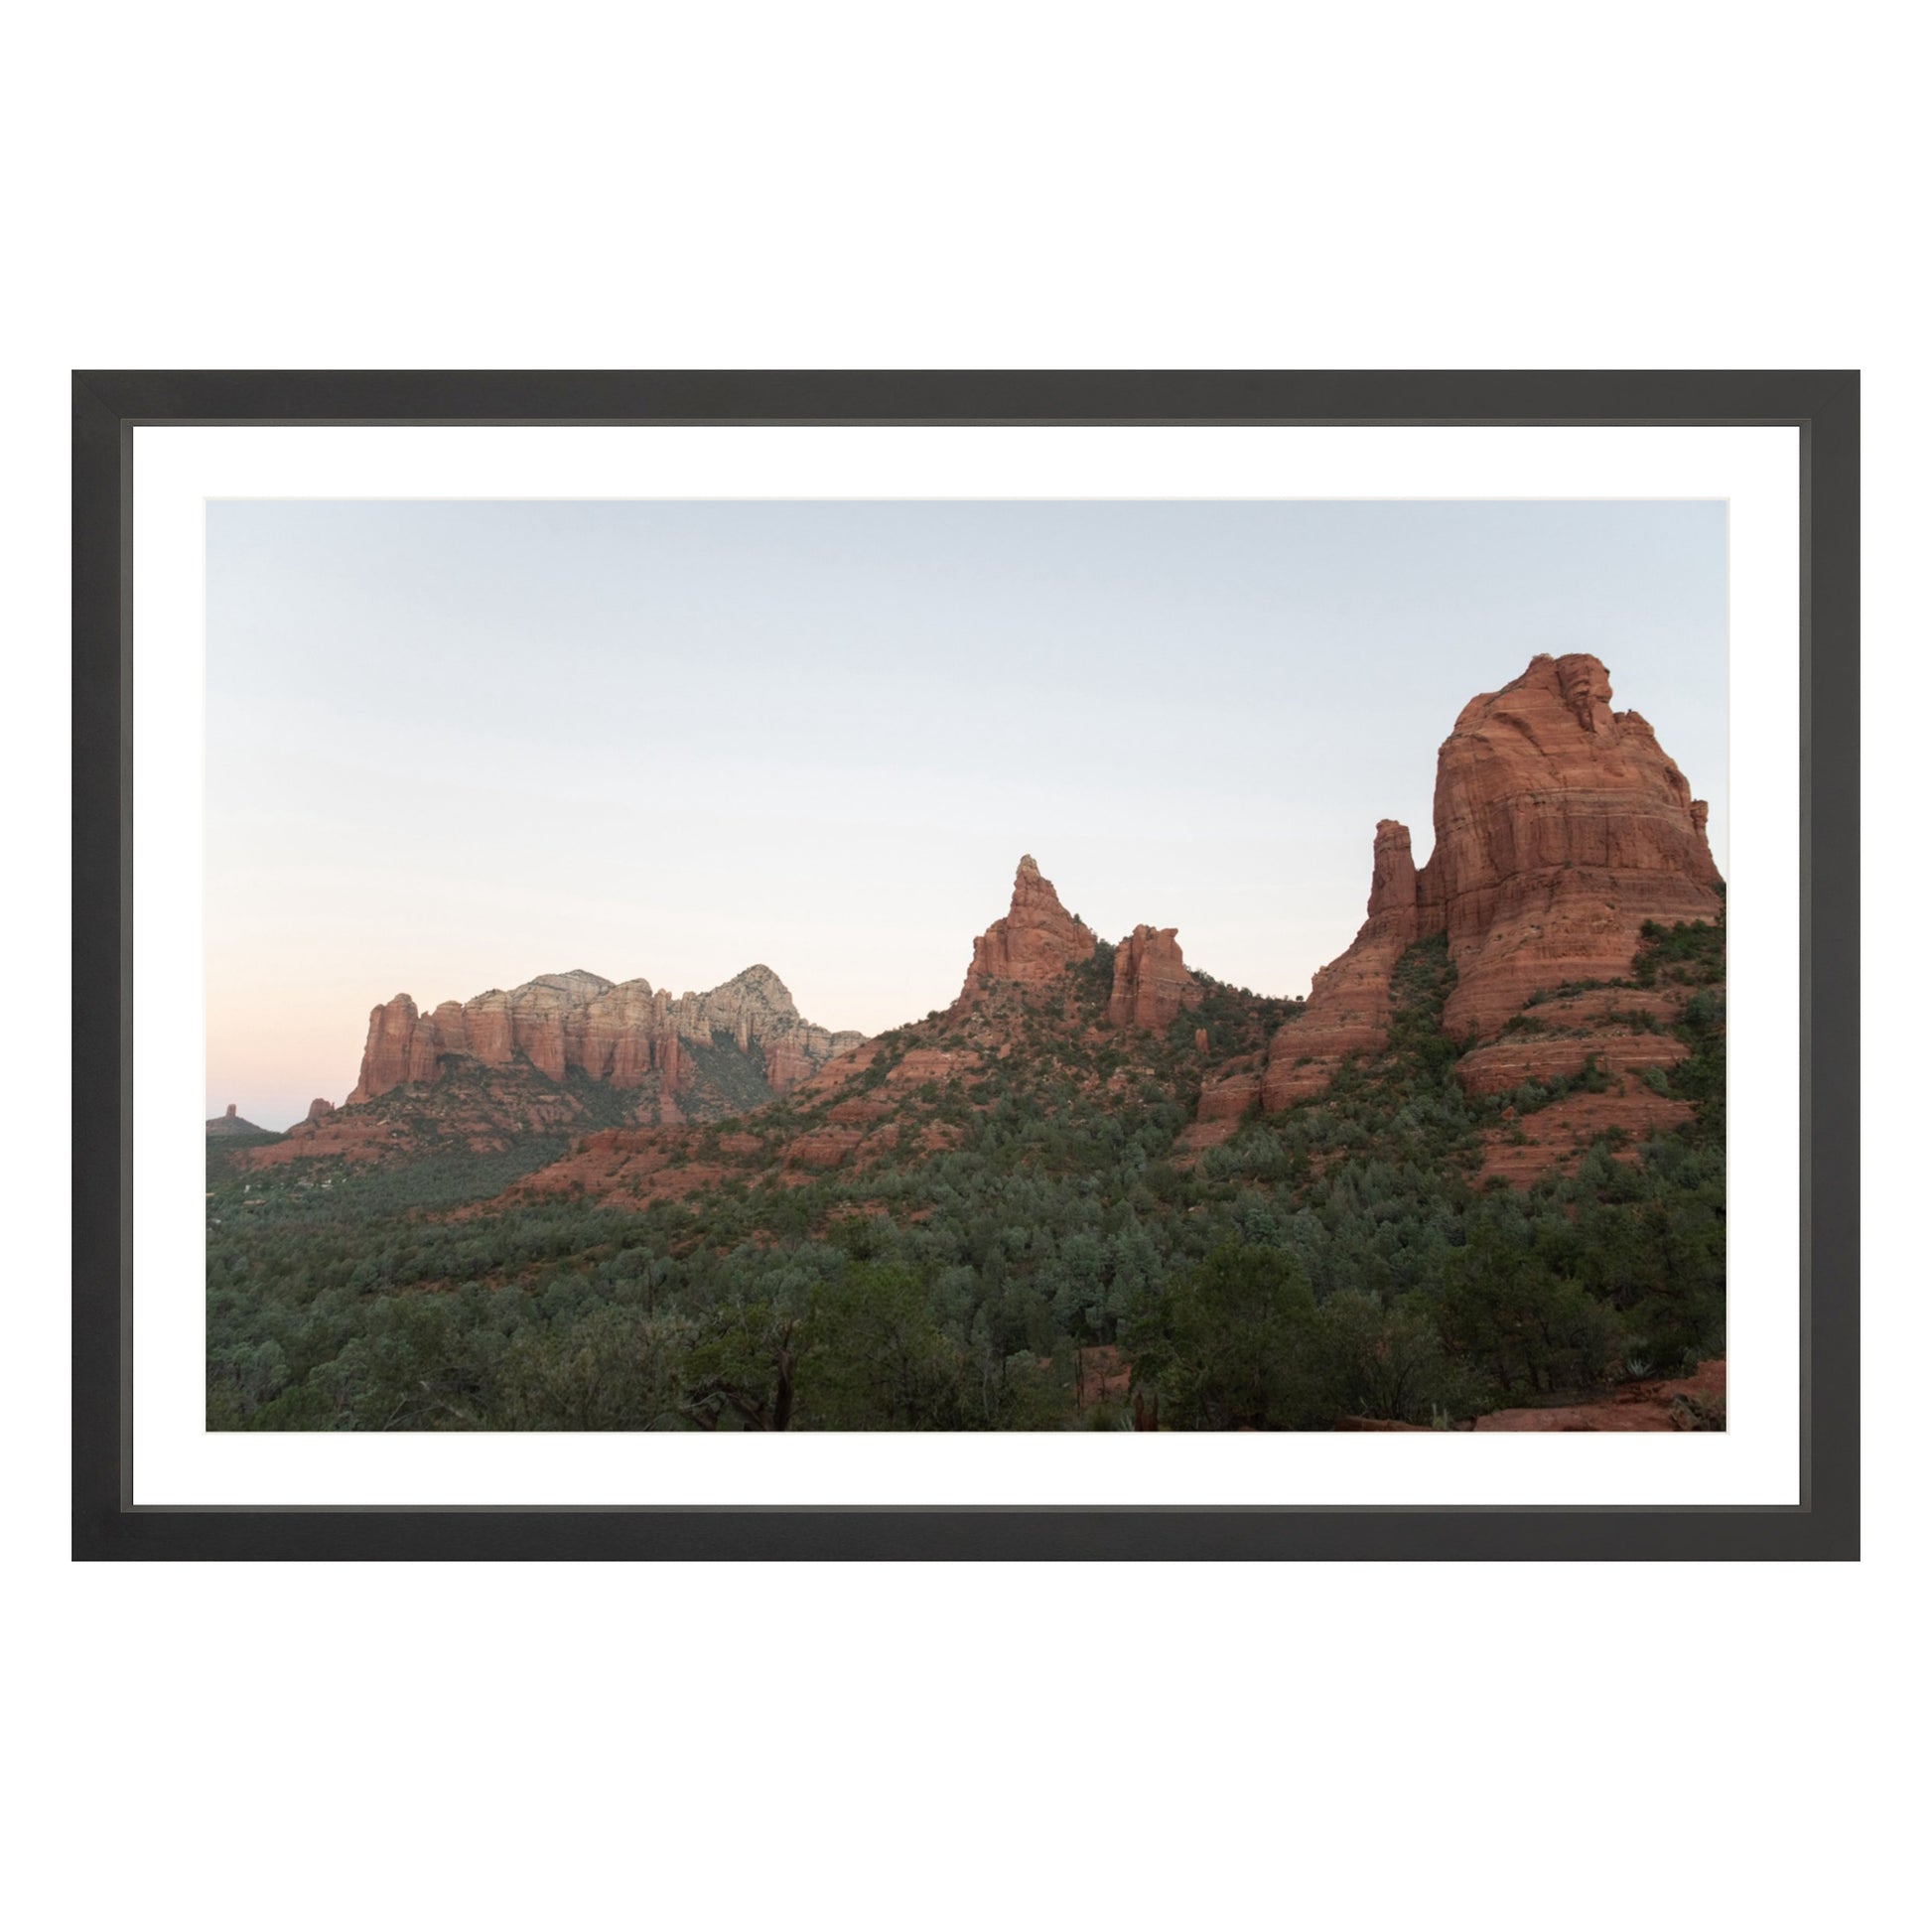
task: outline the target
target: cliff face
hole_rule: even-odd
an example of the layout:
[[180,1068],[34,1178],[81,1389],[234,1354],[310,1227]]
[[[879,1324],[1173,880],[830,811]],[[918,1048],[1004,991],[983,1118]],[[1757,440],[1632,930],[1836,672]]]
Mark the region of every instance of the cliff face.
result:
[[760,1050],[765,1085],[782,1094],[864,1037],[856,1033],[833,1034],[802,1019],[775,972],[758,964],[715,990],[674,997],[639,978],[618,984],[583,970],[541,977],[509,991],[492,989],[464,1003],[446,1002],[425,1016],[406,993],[372,1009],[359,1076],[347,1104],[363,1103],[405,1085],[430,1085],[453,1058],[497,1068],[521,1059],[554,1082],[563,1083],[572,1068],[619,1090],[636,1089],[652,1079],[666,1096],[689,1086],[694,1064],[685,1044],[708,1048],[726,1040],[742,1055]]
[[[1704,832],[1707,810],[1638,713],[1612,711],[1607,671],[1595,657],[1537,657],[1513,683],[1467,704],[1440,752],[1434,807],[1436,850],[1420,873],[1413,867],[1407,830],[1391,820],[1378,825],[1368,918],[1347,951],[1315,976],[1305,1016],[1275,1035],[1262,1085],[1261,1104],[1273,1112],[1322,1089],[1340,1059],[1386,1043],[1391,971],[1405,949],[1419,939],[1445,934],[1457,979],[1443,1016],[1449,1036],[1478,1042],[1457,1069],[1472,1092],[1577,1069],[1589,1048],[1589,1013],[1578,1010],[1562,1040],[1524,1037],[1498,1048],[1497,1035],[1533,1002],[1578,981],[1618,979],[1627,973],[1645,921],[1718,920],[1722,911],[1721,882]],[[1657,1059],[1676,1049],[1666,1035],[1654,1035]],[[1650,1047],[1620,1051],[1634,1070]]]
[[414,1001],[406,994],[399,994],[388,1002],[372,1009],[357,1081],[346,1101],[350,1106],[410,1081],[430,1078],[434,1071],[433,1040],[426,1032],[421,1044],[421,1058],[417,1058],[419,1017]]
[[[1386,1041],[1390,1011],[1390,980],[1397,960],[1422,935],[1417,876],[1407,827],[1388,819],[1377,824],[1368,916],[1347,952],[1314,975],[1305,1014],[1275,1036],[1260,1087],[1262,1105],[1275,1112],[1322,1089],[1337,1062],[1348,1055],[1379,1050]],[[1217,1102],[1224,1112],[1231,1102]]]
[[1023,856],[1018,867],[1009,912],[975,940],[972,963],[955,1008],[968,1007],[986,984],[1003,981],[1036,985],[1092,955],[1096,946],[1094,933],[1064,910],[1051,883],[1041,875],[1032,855]]
[[1459,978],[1445,1017],[1449,1033],[1489,1035],[1534,994],[1580,978],[1613,978],[1627,971],[1643,921],[1716,920],[1723,901],[1705,831],[1706,810],[1639,713],[1611,711],[1608,672],[1594,656],[1538,657],[1510,686],[1467,705],[1439,756],[1435,804],[1436,850],[1418,885],[1423,931],[1446,930]]
[[853,1030],[835,1033],[802,1020],[778,975],[760,963],[709,993],[692,993],[670,1002],[667,1010],[675,1036],[705,1045],[725,1035],[743,1052],[756,1044],[762,1049],[768,1083],[777,1094],[791,1091],[828,1061],[860,1046],[866,1035]]
[[1160,1031],[1166,1029],[1181,1010],[1197,1008],[1202,998],[1201,989],[1183,963],[1174,928],[1155,929],[1142,923],[1115,949],[1113,987],[1108,1012],[1109,1025],[1119,1028],[1137,1027]]

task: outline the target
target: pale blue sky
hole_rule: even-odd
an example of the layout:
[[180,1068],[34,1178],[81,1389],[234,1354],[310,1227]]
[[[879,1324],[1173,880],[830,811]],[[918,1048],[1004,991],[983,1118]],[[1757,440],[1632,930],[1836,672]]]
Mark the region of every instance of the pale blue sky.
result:
[[687,991],[767,962],[814,1021],[874,1032],[951,1001],[978,931],[1004,909],[1016,859],[1032,850],[1070,907],[1109,938],[1142,921],[1176,925],[1187,961],[1257,991],[1300,993],[1362,919],[1375,820],[1400,817],[1427,858],[1436,750],[1465,701],[1518,675],[1535,651],[1592,650],[1608,663],[1617,707],[1642,711],[1711,810],[1714,853],[1725,867],[1725,541],[1723,503],[789,502],[270,502],[208,506],[208,1100],[275,1127],[351,1084],[369,1005],[404,990],[426,1005],[573,966]]

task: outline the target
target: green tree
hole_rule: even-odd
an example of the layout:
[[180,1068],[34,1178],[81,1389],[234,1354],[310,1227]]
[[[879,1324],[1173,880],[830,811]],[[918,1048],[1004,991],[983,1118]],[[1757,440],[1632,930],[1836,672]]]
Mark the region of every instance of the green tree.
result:
[[1387,1308],[1379,1296],[1347,1288],[1321,1305],[1317,1320],[1320,1360],[1330,1416],[1351,1415],[1421,1423],[1438,1407],[1459,1414],[1469,1408],[1472,1392],[1466,1374],[1446,1358],[1440,1332],[1427,1311],[1410,1300]]
[[962,1398],[967,1364],[963,1352],[934,1321],[921,1282],[907,1269],[876,1264],[849,1267],[811,1291],[798,1365],[800,1419],[813,1428],[830,1430],[948,1429],[972,1426],[973,1414]]
[[1226,1240],[1153,1302],[1133,1325],[1129,1338],[1136,1387],[1158,1396],[1162,1422],[1184,1429],[1287,1429],[1309,1427],[1321,1420],[1321,1377],[1314,1347],[1315,1303],[1305,1269],[1291,1252]]
[[637,1309],[607,1307],[549,1335],[519,1334],[509,1345],[497,1374],[492,1419],[495,1426],[514,1429],[633,1431],[676,1426],[680,1420],[682,1371],[691,1325],[677,1317],[653,1315]]
[[722,1423],[763,1431],[782,1431],[790,1426],[794,1413],[798,1317],[795,1311],[765,1300],[733,1303],[713,1311],[684,1362],[683,1412],[701,1428],[715,1429]]
[[1576,1282],[1559,1277],[1522,1236],[1487,1221],[1477,1221],[1465,1246],[1447,1256],[1440,1319],[1447,1344],[1461,1358],[1490,1377],[1501,1391],[1530,1393],[1584,1388],[1598,1382],[1617,1347],[1617,1325],[1612,1311]]

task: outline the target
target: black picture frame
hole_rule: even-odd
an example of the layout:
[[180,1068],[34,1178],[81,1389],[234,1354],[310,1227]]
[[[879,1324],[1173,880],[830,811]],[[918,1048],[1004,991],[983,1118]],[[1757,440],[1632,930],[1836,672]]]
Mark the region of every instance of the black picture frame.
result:
[[[83,371],[72,375],[73,1019],[72,1555],[78,1560],[558,1559],[1857,1559],[1860,1546],[1860,376],[1842,371],[780,372]],[[1796,426],[1801,446],[1801,969],[1802,1485],[1793,1507],[847,1508],[135,1508],[130,1501],[131,1309],[139,1258],[132,1216],[131,1034],[133,429],[145,425],[675,425],[818,424]]]

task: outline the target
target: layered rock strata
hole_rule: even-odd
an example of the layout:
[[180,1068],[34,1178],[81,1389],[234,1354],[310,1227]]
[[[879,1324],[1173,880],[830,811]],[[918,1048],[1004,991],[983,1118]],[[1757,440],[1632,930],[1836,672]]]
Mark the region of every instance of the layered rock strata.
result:
[[1113,984],[1108,1013],[1109,1024],[1120,1029],[1135,1027],[1164,1031],[1180,1012],[1198,1007],[1202,996],[1199,985],[1184,964],[1174,928],[1157,929],[1141,923],[1114,951]]
[[[1407,827],[1385,819],[1376,828],[1371,889],[1365,921],[1348,951],[1315,974],[1303,1016],[1277,1033],[1258,1090],[1265,1110],[1277,1111],[1324,1088],[1336,1063],[1349,1055],[1379,1050],[1387,1041],[1393,968],[1404,952],[1422,935],[1417,874]],[[1239,1112],[1230,1099],[1220,1110]]]
[[[1639,713],[1612,711],[1607,671],[1595,656],[1538,656],[1511,684],[1467,704],[1439,755],[1434,810],[1436,845],[1428,865],[1415,869],[1407,830],[1392,820],[1378,825],[1368,917],[1348,950],[1315,976],[1305,1015],[1275,1035],[1261,1086],[1261,1105],[1274,1112],[1323,1089],[1339,1060],[1386,1044],[1394,964],[1416,940],[1445,934],[1456,976],[1442,1022],[1451,1037],[1486,1044],[1534,1001],[1578,983],[1626,975],[1645,921],[1718,920],[1722,885],[1706,836],[1707,810]],[[1515,1042],[1491,1069],[1474,1053],[1463,1062],[1475,1084],[1493,1090],[1507,1079],[1577,1070],[1589,1048],[1587,1026],[1569,1038]],[[1666,1059],[1677,1049],[1659,1033],[1651,1059]],[[1634,1069],[1647,1051],[1624,1046],[1619,1058]]]
[[1065,911],[1050,881],[1044,878],[1032,855],[1024,855],[1018,866],[1009,910],[974,941],[973,959],[955,1009],[965,1009],[989,985],[1001,981],[1033,986],[1051,979],[1066,968],[1093,956],[1096,936],[1085,924]]
[[1458,978],[1444,1018],[1450,1035],[1489,1036],[1533,995],[1579,979],[1618,977],[1627,971],[1644,921],[1716,920],[1722,911],[1721,881],[1706,836],[1707,810],[1639,713],[1611,711],[1608,673],[1594,656],[1537,657],[1513,683],[1466,706],[1439,756],[1435,807],[1436,849],[1418,884],[1421,932],[1446,931]]
[[766,1084],[782,1094],[830,1059],[860,1044],[862,1034],[829,1032],[802,1019],[781,981],[768,967],[758,964],[717,989],[674,997],[641,979],[616,983],[582,970],[541,977],[509,991],[492,989],[466,1002],[446,1002],[424,1015],[406,993],[372,1009],[358,1079],[347,1104],[354,1105],[408,1084],[430,1085],[445,1062],[460,1056],[489,1068],[522,1060],[560,1084],[572,1068],[621,1090],[636,1088],[653,1076],[667,1093],[685,1084],[689,1046],[728,1040],[741,1052],[760,1049]]

